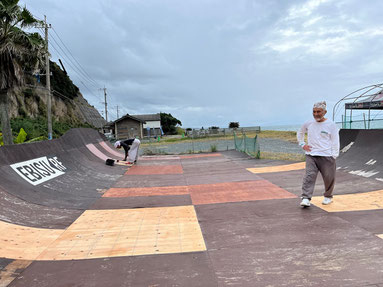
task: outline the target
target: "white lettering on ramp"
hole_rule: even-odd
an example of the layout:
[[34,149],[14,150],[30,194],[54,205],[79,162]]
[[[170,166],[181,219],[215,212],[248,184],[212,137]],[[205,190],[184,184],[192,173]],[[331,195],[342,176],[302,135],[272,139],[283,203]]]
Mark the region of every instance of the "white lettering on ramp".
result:
[[354,143],[355,142],[351,142],[340,151],[343,153],[347,152],[352,146]]
[[372,159],[370,160],[364,164],[368,165],[374,165],[377,161]]
[[46,157],[42,157],[26,161],[10,165],[14,171],[20,175],[24,179],[28,182],[35,186],[42,183],[61,175],[65,174],[66,167],[55,157],[49,157],[51,158]]
[[375,175],[379,173],[379,171],[374,171],[376,170],[369,171],[358,170],[354,171],[351,171],[348,173],[352,174],[362,176],[367,178]]

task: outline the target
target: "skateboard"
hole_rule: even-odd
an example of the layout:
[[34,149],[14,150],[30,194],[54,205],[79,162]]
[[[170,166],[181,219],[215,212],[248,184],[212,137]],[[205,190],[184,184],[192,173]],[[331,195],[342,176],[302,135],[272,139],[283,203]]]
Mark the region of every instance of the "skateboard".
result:
[[128,166],[130,167],[134,165],[135,164],[127,161],[125,161],[116,159],[115,162],[115,164],[119,165]]
[[106,165],[108,165],[112,166],[116,164],[117,165],[127,166],[130,167],[134,165],[135,164],[127,161],[126,161],[115,159],[110,159],[110,158],[106,160]]

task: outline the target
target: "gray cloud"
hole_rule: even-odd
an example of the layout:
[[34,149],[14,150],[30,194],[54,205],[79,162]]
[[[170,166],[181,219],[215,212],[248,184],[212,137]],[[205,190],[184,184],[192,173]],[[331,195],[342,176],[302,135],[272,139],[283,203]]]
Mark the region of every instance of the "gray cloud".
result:
[[[103,96],[96,86],[107,87],[110,108],[119,105],[120,112],[141,113],[169,112],[181,120],[184,127],[227,126],[230,121],[239,121],[241,125],[299,124],[311,116],[312,102],[324,99],[331,105],[354,89],[381,81],[382,45],[383,21],[379,14],[383,5],[380,0],[371,0],[367,5],[358,0],[337,1],[333,0],[281,1],[242,0],[238,1],[206,0],[183,1],[165,0],[125,1],[61,1],[34,0],[24,2],[33,13],[41,19],[45,13],[49,21],[76,58],[97,84],[92,84],[79,76],[71,67],[67,67],[71,77],[91,104],[101,110]],[[66,58],[52,50],[53,59]],[[113,109],[110,115],[115,116]],[[83,87],[81,80],[87,87]]]

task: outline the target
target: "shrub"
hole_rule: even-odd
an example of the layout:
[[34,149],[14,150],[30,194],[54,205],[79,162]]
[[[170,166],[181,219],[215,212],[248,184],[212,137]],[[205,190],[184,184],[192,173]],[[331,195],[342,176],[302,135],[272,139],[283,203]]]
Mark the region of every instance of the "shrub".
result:
[[[27,133],[26,140],[27,141],[41,137],[47,135],[48,131],[47,123],[47,119],[43,117],[34,118],[34,119],[26,117],[24,118],[15,118],[11,119],[11,126],[13,131],[15,131],[14,136],[17,137],[18,135],[17,131],[20,131],[22,128]],[[61,136],[65,133],[72,128],[84,127],[87,128],[93,128],[92,126],[86,123],[75,123],[67,121],[53,121],[52,126],[53,138],[57,138]]]
[[185,134],[185,130],[184,129],[180,127],[176,127],[177,136],[178,135],[180,135]]

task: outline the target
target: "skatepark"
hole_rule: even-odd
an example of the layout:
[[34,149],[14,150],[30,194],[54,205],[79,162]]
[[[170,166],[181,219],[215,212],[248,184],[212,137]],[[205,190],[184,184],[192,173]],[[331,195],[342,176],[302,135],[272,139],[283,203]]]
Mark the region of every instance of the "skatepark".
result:
[[300,208],[299,203],[305,164],[300,162],[254,159],[234,150],[222,152],[182,155],[141,156],[136,164],[130,167],[122,164],[104,165],[107,158],[120,159],[124,156],[96,131],[89,129],[73,129],[62,137],[51,141],[1,147],[0,153],[0,286],[57,286],[308,286],[383,286],[383,175],[381,145],[383,134],[380,130],[340,130],[341,146],[333,203],[327,206],[321,205],[323,184],[319,175],[311,208]]

